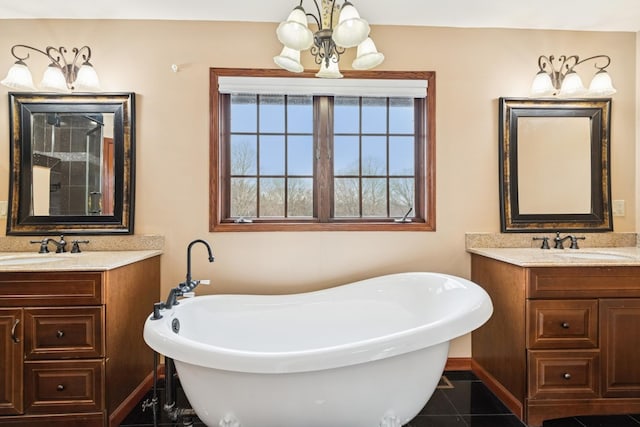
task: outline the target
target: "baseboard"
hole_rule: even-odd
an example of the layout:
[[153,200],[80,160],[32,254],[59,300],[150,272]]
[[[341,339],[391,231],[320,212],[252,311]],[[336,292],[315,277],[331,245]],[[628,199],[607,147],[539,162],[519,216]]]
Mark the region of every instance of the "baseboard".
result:
[[472,358],[448,358],[445,366],[445,370],[456,371],[465,371],[471,370],[472,363],[471,362]]
[[118,427],[126,417],[142,399],[147,392],[152,388],[154,379],[153,372],[150,372],[125,400],[109,415],[108,423],[109,427]]

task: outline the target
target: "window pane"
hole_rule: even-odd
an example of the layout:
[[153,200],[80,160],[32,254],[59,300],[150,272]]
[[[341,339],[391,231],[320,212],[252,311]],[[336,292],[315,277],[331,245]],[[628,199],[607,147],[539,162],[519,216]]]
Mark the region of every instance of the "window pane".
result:
[[414,175],[415,163],[414,137],[391,137],[389,145],[389,175]]
[[290,136],[288,139],[288,160],[288,175],[304,175],[309,176],[313,175],[313,138],[310,134],[309,136]]
[[336,136],[334,139],[334,175],[359,175],[359,138],[356,136]]
[[386,159],[386,137],[362,137],[362,176],[375,176],[386,175],[387,164]]
[[231,175],[252,175],[256,174],[257,168],[257,144],[255,136],[243,135],[231,135]]
[[412,98],[389,98],[389,133],[409,134],[413,134],[415,130],[414,119],[414,102]]
[[[414,207],[415,182],[413,178],[392,178],[389,180],[390,200],[390,217],[403,217],[409,209],[409,208]],[[408,217],[412,217],[411,213]]]
[[271,217],[275,216],[280,217],[284,217],[284,203],[285,197],[284,178],[260,178],[260,217]]
[[288,181],[288,193],[287,197],[288,203],[288,217],[313,217],[313,178],[290,178]]
[[359,182],[358,178],[334,178],[334,217],[360,217],[359,208]]
[[387,217],[387,198],[386,179],[382,178],[362,178],[362,217]]
[[257,95],[237,94],[239,95],[231,95],[231,103],[230,112],[231,116],[230,123],[230,128],[231,132],[251,132],[255,133],[257,129]]
[[387,133],[387,115],[386,98],[362,98],[362,133],[366,134],[369,133]]
[[290,133],[304,133],[313,134],[313,98],[310,96],[289,96],[287,99],[287,131]]
[[340,134],[345,133],[350,133],[352,134],[359,133],[359,98],[355,97],[336,97],[334,100],[334,133]]
[[260,175],[284,175],[285,171],[284,165],[285,161],[285,145],[283,136],[262,136],[260,140]]
[[255,217],[257,214],[257,187],[255,178],[231,178],[231,200],[230,213],[231,217]]
[[284,125],[285,121],[284,108],[284,95],[263,95],[259,97],[259,122],[260,124],[259,129],[261,133],[284,133]]

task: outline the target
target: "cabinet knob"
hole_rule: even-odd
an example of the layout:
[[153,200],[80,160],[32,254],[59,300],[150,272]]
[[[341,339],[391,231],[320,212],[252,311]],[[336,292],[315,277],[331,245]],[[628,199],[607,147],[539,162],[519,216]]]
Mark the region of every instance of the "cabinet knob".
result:
[[56,388],[58,390],[56,391],[61,391],[65,390],[65,386],[62,384],[58,384]]
[[571,374],[569,373],[565,373],[564,372],[563,377],[566,380],[570,380],[571,378]]
[[567,322],[562,322],[561,325],[561,327],[565,329],[569,329],[570,328],[570,324]]
[[64,335],[64,331],[60,330],[59,329],[56,333],[56,337],[58,338],[62,338],[65,334]]

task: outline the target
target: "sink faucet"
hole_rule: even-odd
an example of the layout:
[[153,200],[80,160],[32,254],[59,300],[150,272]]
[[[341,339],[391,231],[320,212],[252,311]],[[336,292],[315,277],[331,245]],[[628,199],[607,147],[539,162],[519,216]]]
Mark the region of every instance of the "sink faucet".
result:
[[214,257],[210,245],[205,241],[201,239],[196,239],[189,244],[187,250],[187,272],[185,282],[181,283],[176,287],[171,289],[165,303],[160,303],[154,306],[154,318],[156,318],[156,314],[159,314],[159,309],[164,308],[169,309],[178,304],[177,297],[181,296],[188,292],[190,292],[197,287],[200,282],[192,280],[191,271],[191,250],[194,245],[201,242],[207,249],[209,262],[214,262]]
[[49,253],[49,250],[48,246],[49,242],[53,242],[56,247],[56,253],[62,253],[66,252],[66,246],[67,242],[64,240],[64,236],[62,234],[60,237],[60,241],[56,241],[55,239],[49,238],[44,238],[41,240],[34,241],[30,241],[30,243],[35,244],[35,243],[40,244],[39,253]]
[[64,236],[62,235],[61,234],[59,242],[54,239],[48,239],[48,241],[53,243],[56,247],[56,253],[62,253],[66,252],[66,246],[67,242],[64,240]]
[[572,235],[568,235],[562,238],[560,236],[560,232],[556,232],[556,236],[554,239],[555,244],[554,247],[556,249],[564,249],[563,243],[564,241],[569,239],[571,240],[571,244],[570,249],[579,249],[578,242],[578,240],[585,240],[585,237],[577,237]]

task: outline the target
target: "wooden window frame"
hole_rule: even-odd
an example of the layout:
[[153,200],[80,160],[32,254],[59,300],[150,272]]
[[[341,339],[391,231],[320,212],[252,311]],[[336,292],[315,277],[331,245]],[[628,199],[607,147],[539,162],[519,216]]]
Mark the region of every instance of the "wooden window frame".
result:
[[[237,223],[225,217],[224,212],[230,204],[230,196],[225,189],[229,187],[229,152],[221,137],[229,132],[223,125],[221,118],[229,113],[227,104],[221,106],[221,95],[218,91],[218,78],[224,76],[279,77],[298,77],[315,78],[314,72],[308,71],[296,74],[290,73],[283,70],[258,69],[210,68],[210,151],[209,228],[211,232],[280,231],[435,231],[436,196],[435,191],[435,97],[436,93],[435,72],[369,71],[343,71],[344,78],[373,79],[414,79],[427,80],[428,92],[424,116],[415,118],[424,125],[419,127],[419,138],[426,141],[421,147],[416,164],[415,180],[420,180],[422,191],[415,193],[416,218],[411,222],[401,223],[387,219],[383,221],[375,218],[330,218],[332,199],[331,188],[319,188],[319,183],[328,181],[316,179],[319,174],[331,173],[331,167],[320,168],[317,161],[314,167],[314,189],[317,195],[314,199],[314,208],[318,218],[278,218],[260,219],[247,223]],[[323,130],[314,130],[314,138],[325,138],[331,135],[319,135]]]

